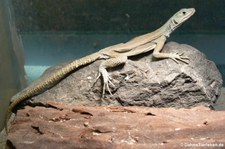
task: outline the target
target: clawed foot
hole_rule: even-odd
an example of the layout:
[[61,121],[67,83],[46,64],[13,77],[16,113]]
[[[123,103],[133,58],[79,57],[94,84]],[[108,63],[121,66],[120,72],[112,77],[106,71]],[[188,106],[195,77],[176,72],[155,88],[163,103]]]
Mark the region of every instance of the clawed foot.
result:
[[112,78],[110,77],[108,73],[104,73],[102,74],[99,72],[97,77],[93,85],[94,86],[98,79],[102,76],[103,78],[103,87],[102,94],[102,98],[104,98],[106,89],[107,89],[111,96],[112,94],[112,93],[109,86],[109,82],[114,88],[115,85],[111,82]]
[[[178,53],[174,53],[176,54],[172,54],[169,58],[170,58],[176,62],[177,63],[179,63],[180,60],[181,61],[187,64],[189,63],[189,58],[185,56],[184,55],[183,57],[184,53],[179,53],[181,54]],[[179,61],[178,61],[178,60],[179,60]]]
[[111,91],[109,87],[109,82],[114,88],[115,85],[111,82],[112,78],[107,74],[107,76],[103,76],[103,85],[102,98],[104,98],[106,87],[107,89],[110,94],[111,95],[112,95]]

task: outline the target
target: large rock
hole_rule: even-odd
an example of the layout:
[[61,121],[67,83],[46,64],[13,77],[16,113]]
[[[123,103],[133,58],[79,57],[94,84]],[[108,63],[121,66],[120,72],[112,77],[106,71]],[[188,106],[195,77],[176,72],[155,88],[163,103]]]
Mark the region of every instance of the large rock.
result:
[[95,85],[94,83],[97,76],[98,67],[101,61],[97,61],[85,67],[81,68],[70,75],[55,86],[42,94],[33,98],[35,102],[45,103],[49,100],[53,100],[58,102],[67,103],[78,105],[121,105],[125,106],[129,105],[136,106],[161,107],[175,107],[179,108],[184,107],[191,107],[200,105],[207,106],[213,105],[220,93],[220,90],[222,86],[222,79],[221,75],[213,62],[207,59],[203,53],[188,45],[175,43],[174,41],[164,45],[163,52],[172,53],[184,53],[184,55],[190,58],[189,64],[181,63],[177,64],[173,60],[169,59],[157,60],[152,58],[151,52],[138,56],[132,57],[125,65],[117,67],[113,69],[109,69],[110,76],[114,79],[111,81],[115,84],[115,88],[111,86],[113,97],[107,92],[105,97],[102,101],[100,98],[102,93],[102,81],[100,78]]
[[[37,96],[32,98],[31,104],[47,104],[47,107],[38,107],[33,108],[29,107],[18,111],[7,138],[7,144],[9,148],[59,148],[151,148],[171,148],[192,147],[198,145],[218,145],[224,148],[225,140],[224,132],[225,111],[217,112],[201,107],[202,108],[183,109],[180,107],[210,106],[214,103],[219,95],[222,84],[222,78],[214,63],[206,59],[205,55],[192,47],[187,45],[170,42],[163,47],[163,52],[174,53],[179,52],[190,58],[190,63],[186,64],[181,62],[178,64],[170,59],[159,60],[153,59],[151,53],[133,57],[124,65],[108,70],[116,87],[111,87],[113,97],[107,92],[104,99],[100,99],[102,92],[102,80],[100,79],[94,84],[100,62],[100,60],[79,69],[64,79],[52,88]],[[63,66],[62,65],[49,69],[45,76],[51,75],[50,72]],[[160,109],[155,108],[143,107],[143,106],[166,107],[174,107],[182,109],[164,108]],[[121,107],[130,105],[139,107]],[[58,104],[51,103],[55,100]],[[105,105],[114,105],[109,107]]]
[[93,107],[56,104],[50,103],[51,107],[40,107],[38,106],[34,108],[27,106],[23,109],[18,111],[17,115],[8,135],[7,145],[9,148],[24,149],[28,148],[37,149],[44,148],[48,149],[61,148],[65,149],[76,148],[94,149],[98,148],[105,149],[113,148],[117,149],[134,148],[146,149],[153,148],[171,148],[175,149],[186,148],[225,148],[225,131],[224,127],[225,119],[225,111],[213,111],[207,108],[200,107],[196,108],[188,109],[158,108],[140,107],[105,106]]
[[218,99],[217,101],[213,106],[214,109],[217,110],[225,110],[225,90],[224,86],[221,90],[221,94]]

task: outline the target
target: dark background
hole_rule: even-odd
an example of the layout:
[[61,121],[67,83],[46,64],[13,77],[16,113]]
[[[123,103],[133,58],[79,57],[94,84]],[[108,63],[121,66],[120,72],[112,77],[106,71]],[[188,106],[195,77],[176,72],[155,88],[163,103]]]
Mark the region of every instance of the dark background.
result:
[[157,28],[165,22],[171,16],[181,8],[190,7],[196,8],[197,12],[187,24],[177,31],[179,32],[220,32],[225,30],[225,0],[12,0],[15,12],[16,24],[19,32],[50,31],[67,31],[88,32],[92,31],[103,32],[113,32],[126,33],[150,31]]
[[225,79],[225,0],[12,0],[17,31],[21,34],[25,51],[25,64],[27,73],[31,80],[36,79],[47,67],[84,56],[99,50],[104,47],[127,41],[134,37],[144,33],[150,32],[158,28],[162,25],[176,12],[182,8],[187,8],[192,7],[196,9],[196,13],[186,22],[175,31],[167,41],[174,41],[191,45],[204,53],[210,60],[214,61]]

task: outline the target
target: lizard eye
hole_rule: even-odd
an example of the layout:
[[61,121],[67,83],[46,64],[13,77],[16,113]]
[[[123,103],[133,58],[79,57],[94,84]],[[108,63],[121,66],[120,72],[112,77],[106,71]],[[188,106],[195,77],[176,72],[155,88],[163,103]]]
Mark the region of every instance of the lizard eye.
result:
[[181,13],[184,15],[187,13],[184,11]]

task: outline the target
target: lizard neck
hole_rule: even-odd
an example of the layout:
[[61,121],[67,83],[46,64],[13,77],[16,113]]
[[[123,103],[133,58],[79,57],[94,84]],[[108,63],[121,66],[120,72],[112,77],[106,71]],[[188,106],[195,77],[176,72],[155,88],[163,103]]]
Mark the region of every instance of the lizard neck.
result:
[[174,17],[171,17],[166,23],[156,30],[154,32],[155,36],[162,36],[162,35],[166,37],[170,37],[170,35],[175,29],[181,25],[181,23],[179,24],[175,24],[174,19]]
[[167,37],[171,36],[170,35],[180,24],[176,26],[175,25],[173,19],[173,18],[169,19],[159,30],[161,33],[161,34]]

